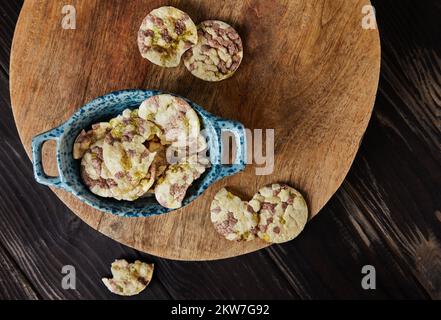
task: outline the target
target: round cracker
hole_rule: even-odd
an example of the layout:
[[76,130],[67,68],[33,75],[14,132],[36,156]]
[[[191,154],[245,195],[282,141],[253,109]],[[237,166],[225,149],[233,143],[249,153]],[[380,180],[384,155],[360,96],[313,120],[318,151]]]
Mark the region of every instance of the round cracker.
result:
[[257,231],[258,217],[254,210],[244,201],[230,192],[223,188],[215,196],[210,206],[211,220],[217,232],[223,236],[228,240],[233,241],[248,241],[252,240],[256,237]]
[[298,236],[303,229],[308,219],[308,210],[306,202],[302,195],[296,190],[288,185],[272,184],[273,185],[262,187],[249,203],[252,208],[259,214],[258,236],[266,242],[275,243],[281,243],[289,241]]
[[83,157],[81,168],[81,174],[84,182],[94,194],[104,197],[112,197],[118,200],[133,201],[147,193],[154,183],[156,170],[152,170],[151,165],[156,155],[148,150],[143,143],[148,139],[152,139],[160,129],[154,124],[138,117],[137,110],[126,109],[122,114],[106,123],[91,126],[95,133],[90,138],[96,138],[99,132],[105,133],[105,137],[93,144]]
[[138,32],[138,45],[141,55],[154,64],[165,67],[175,67],[179,65],[183,53],[196,44],[198,39],[197,30],[196,26],[189,16],[184,12],[176,8],[169,6],[165,6],[153,10],[145,17]]
[[155,179],[155,172],[151,170],[151,165],[156,157],[156,153],[149,152],[145,146],[137,140],[135,135],[134,141],[109,143],[105,141],[103,144],[103,159],[110,175],[119,187],[113,190],[113,197],[119,200],[124,200],[133,201],[144,195],[151,187],[154,183]]
[[232,76],[238,68],[243,58],[243,46],[241,38],[234,28],[224,22],[216,20],[209,20],[201,23],[198,27],[198,41],[197,45],[187,51],[183,57],[186,68],[195,76],[206,81],[220,81],[228,78]]
[[[80,167],[82,180],[92,193],[96,194],[102,197],[112,197],[118,200],[122,200],[133,201],[144,195],[150,189],[154,182],[155,178],[155,172],[148,171],[143,178],[137,178],[136,180],[128,173],[113,175],[107,167],[105,159],[104,144],[103,140],[99,140],[91,146],[89,150],[83,156]],[[145,166],[149,167],[156,153],[151,153],[145,161]],[[111,152],[111,157],[115,156]]]
[[171,147],[178,149],[186,148],[191,146],[191,149],[199,150],[199,141],[204,139],[200,132],[200,123],[198,115],[195,111],[184,99],[168,94],[160,94],[151,97],[142,102],[139,108],[138,115],[147,121],[151,121],[158,125],[162,130],[164,135],[162,143],[171,144]]
[[103,145],[103,159],[110,175],[118,184],[118,188],[114,189],[113,197],[118,200],[124,200],[133,201],[146,194],[155,182],[156,169],[151,166],[157,154],[148,150],[145,144],[156,136],[162,134],[160,128],[150,121],[145,120],[139,117],[137,108],[136,110],[125,109],[122,114],[110,120],[111,129],[105,137]]

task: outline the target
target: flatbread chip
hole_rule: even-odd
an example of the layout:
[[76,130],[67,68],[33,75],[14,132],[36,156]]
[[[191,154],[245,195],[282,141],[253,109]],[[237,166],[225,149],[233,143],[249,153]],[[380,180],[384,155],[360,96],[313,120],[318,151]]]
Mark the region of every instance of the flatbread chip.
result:
[[197,45],[187,51],[183,56],[185,67],[195,76],[206,81],[220,81],[228,78],[232,76],[238,68],[243,58],[243,48],[242,41],[238,33],[231,26],[224,22],[216,20],[209,20],[201,23],[198,27],[198,41]]
[[114,278],[102,278],[102,280],[105,285],[112,293],[123,296],[131,296],[136,295],[143,291],[151,281],[155,265],[144,263],[138,260],[133,263],[129,263],[125,260],[115,260],[111,266],[111,271]]
[[217,232],[223,236],[228,240],[235,241],[248,241],[252,240],[256,237],[257,231],[258,217],[251,206],[249,206],[247,202],[241,200],[240,198],[223,188],[215,196],[211,204],[210,210],[211,216],[211,220]]
[[174,7],[164,6],[153,10],[146,16],[142,23],[138,33],[138,44],[141,55],[154,64],[165,67],[175,67],[179,65],[183,53],[197,43],[198,38],[196,25],[186,13]]
[[275,243],[281,243],[289,241],[298,236],[303,229],[308,219],[308,210],[306,202],[301,194],[296,190],[290,186],[277,184],[273,184],[262,188],[255,195],[249,204],[259,215],[259,222],[257,235],[266,242]]

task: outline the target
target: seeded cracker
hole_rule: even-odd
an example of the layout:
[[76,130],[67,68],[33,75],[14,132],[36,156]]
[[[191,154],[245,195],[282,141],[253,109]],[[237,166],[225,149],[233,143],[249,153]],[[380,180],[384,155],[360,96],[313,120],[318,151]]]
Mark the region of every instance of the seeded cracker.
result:
[[165,143],[171,144],[173,148],[179,149],[191,147],[191,153],[201,151],[198,144],[201,138],[199,117],[192,107],[183,99],[169,94],[161,94],[150,97],[141,104],[138,112],[139,117],[147,121],[151,121],[157,124],[163,130],[164,134]]
[[198,44],[186,52],[183,57],[186,68],[195,76],[206,81],[220,81],[232,76],[238,68],[243,58],[243,47],[241,39],[238,33],[229,25],[224,22],[215,20],[209,20],[201,23],[198,27]]
[[113,197],[119,200],[124,200],[133,201],[147,193],[155,181],[155,172],[151,166],[156,156],[156,152],[150,152],[144,144],[147,139],[151,139],[160,129],[152,122],[139,118],[136,111],[132,111],[128,109],[120,116],[109,121],[112,128],[105,138],[103,145],[103,154],[104,162],[111,176],[117,183],[119,189],[115,189]]
[[144,263],[138,260],[130,264],[125,260],[115,260],[111,266],[111,271],[114,278],[103,278],[102,280],[105,285],[112,293],[123,296],[130,296],[137,295],[146,288],[150,281],[151,281],[155,265]]
[[117,184],[115,180],[111,178],[103,178],[103,172],[107,170],[104,163],[103,156],[103,152],[102,148],[103,140],[99,140],[92,145],[89,150],[86,151],[81,161],[81,165],[80,167],[82,179],[91,191],[93,193],[103,197],[113,197],[113,189],[117,187]]
[[308,218],[308,210],[307,205],[302,195],[295,189],[286,185],[275,184],[261,188],[249,203],[254,210],[259,213],[258,236],[266,242],[275,243],[281,243],[289,241],[295,238],[303,230]]
[[217,232],[223,236],[228,240],[235,241],[249,241],[254,239],[257,233],[257,227],[258,219],[257,215],[252,208],[247,202],[243,201],[238,197],[229,192],[223,187],[215,196],[211,204],[210,210],[211,216],[211,220]]
[[173,7],[165,6],[156,9],[150,12],[145,18],[142,23],[138,33],[138,44],[141,55],[153,63],[160,66],[167,67],[175,67],[179,65],[183,53],[196,44],[198,39],[196,26],[191,19],[185,12]]
[[160,178],[155,188],[155,196],[159,204],[167,208],[174,209],[178,208],[182,206],[182,202],[188,189],[194,181],[199,178],[201,174],[205,171],[207,166],[209,165],[208,160],[197,155],[193,155],[183,159],[180,162],[170,165],[164,173],[164,177]]

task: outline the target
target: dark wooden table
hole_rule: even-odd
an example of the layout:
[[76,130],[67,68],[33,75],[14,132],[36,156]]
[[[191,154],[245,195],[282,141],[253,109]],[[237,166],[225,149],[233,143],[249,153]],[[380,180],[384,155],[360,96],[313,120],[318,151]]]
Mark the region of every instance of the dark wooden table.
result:
[[[88,226],[70,212],[50,190],[34,181],[30,162],[19,140],[11,110],[8,86],[9,56],[14,28],[23,1],[1,1],[0,6],[0,283],[0,299],[116,299],[101,284],[100,277],[109,274],[110,263],[116,258],[139,259],[155,262],[157,269],[150,287],[136,298],[145,299],[209,299],[290,298],[313,299],[321,298],[394,299],[441,299],[441,40],[441,1],[391,0],[372,1],[376,8],[382,43],[382,67],[380,84],[373,116],[355,161],[344,183],[332,199],[296,241],[232,259],[212,262],[179,262],[156,258],[133,250],[105,237]],[[63,290],[61,285],[63,264],[76,267],[77,290]],[[377,277],[375,290],[364,290],[361,285],[363,265],[374,265]]]

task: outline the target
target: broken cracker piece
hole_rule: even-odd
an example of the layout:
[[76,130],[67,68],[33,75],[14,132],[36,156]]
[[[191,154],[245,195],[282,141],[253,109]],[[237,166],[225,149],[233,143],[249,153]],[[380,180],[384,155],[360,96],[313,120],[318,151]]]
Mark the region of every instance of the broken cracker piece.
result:
[[123,296],[131,296],[136,295],[143,291],[151,281],[155,265],[144,263],[138,260],[133,263],[129,263],[125,260],[121,260],[115,260],[111,266],[111,271],[114,278],[102,278],[102,280],[105,285],[112,293]]

